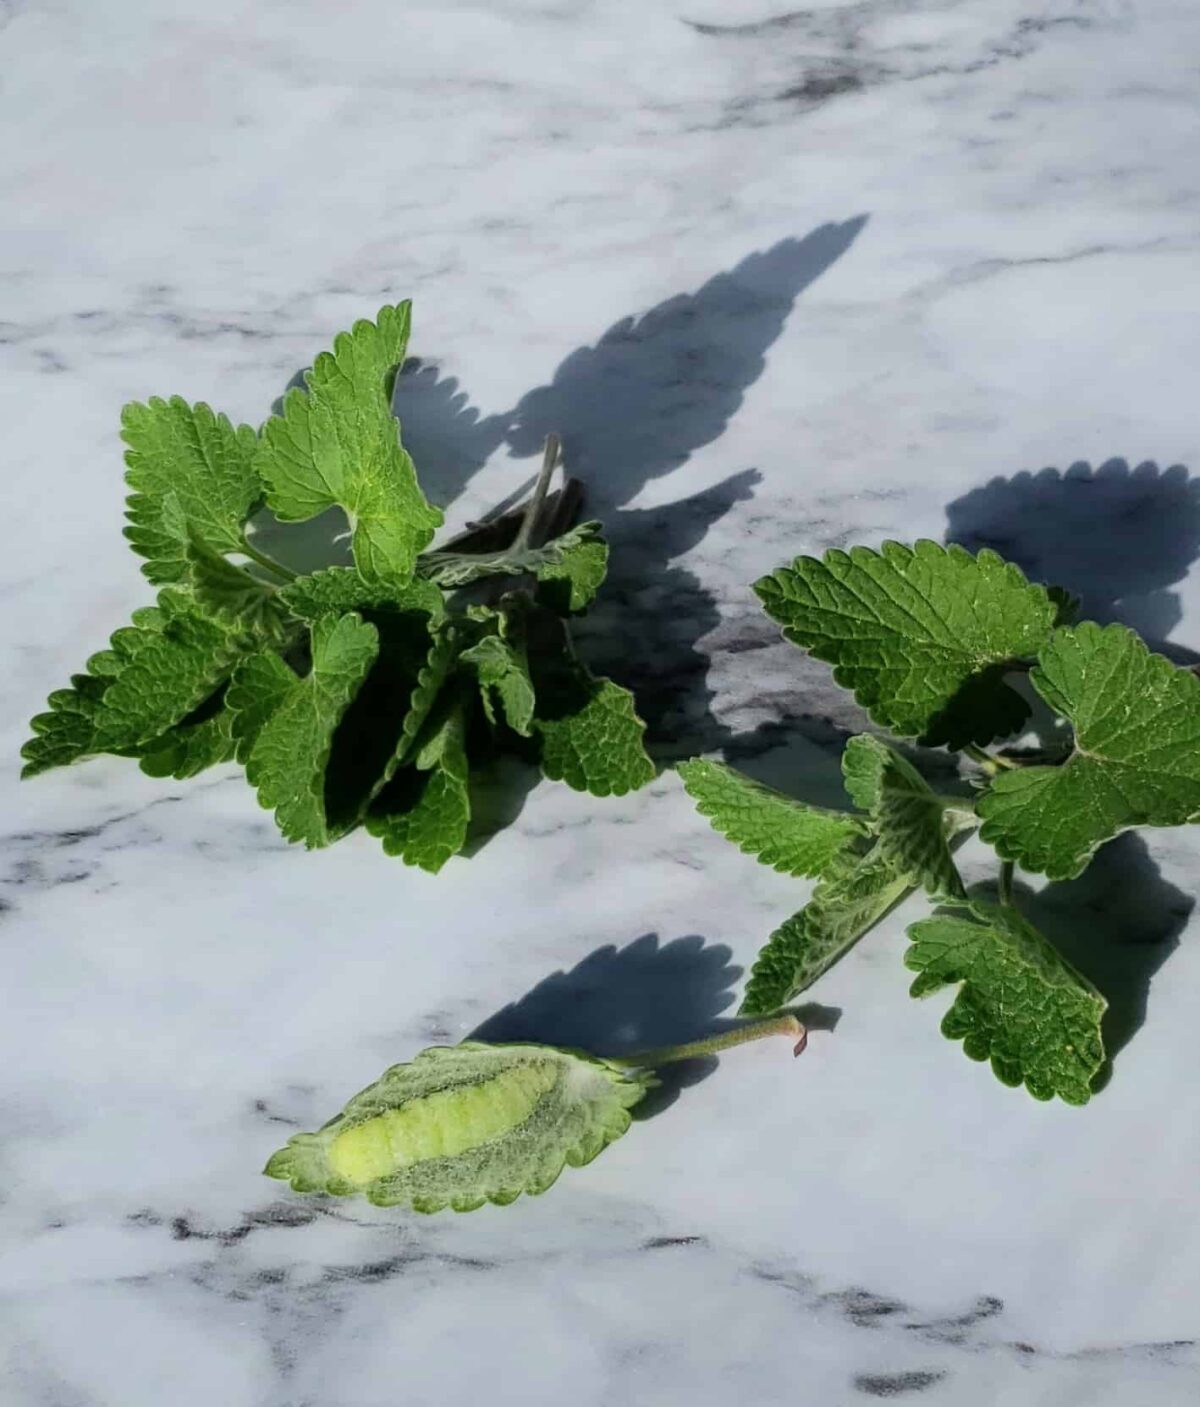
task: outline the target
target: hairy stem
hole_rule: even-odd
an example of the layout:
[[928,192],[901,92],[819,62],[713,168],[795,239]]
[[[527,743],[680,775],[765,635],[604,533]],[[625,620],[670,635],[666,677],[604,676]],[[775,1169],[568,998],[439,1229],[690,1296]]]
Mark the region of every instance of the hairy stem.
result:
[[936,799],[944,811],[955,813],[961,816],[972,824],[977,824],[977,816],[975,803],[970,796],[960,796],[944,794],[937,794]]
[[748,1024],[692,1042],[652,1049],[614,1060],[614,1064],[652,1068],[665,1064],[709,1055],[772,1035],[783,1035],[795,1039],[794,1054],[799,1055],[804,1048],[807,1040],[806,1028],[793,1014],[789,1013]]
[[552,432],[546,436],[543,463],[530,500],[510,551],[515,555],[529,547],[561,452],[561,442],[559,436]]
[[268,555],[254,548],[243,534],[239,550],[258,565],[281,580],[289,582],[297,579],[297,573],[286,567]]
[[1001,865],[998,880],[998,897],[1001,903],[1008,906],[1013,905],[1013,882],[1015,867],[1014,862],[1005,859]]
[[963,749],[964,754],[975,761],[991,775],[995,775],[998,770],[1007,769],[1014,769],[1019,765],[1005,757],[990,753],[974,744],[967,744]]

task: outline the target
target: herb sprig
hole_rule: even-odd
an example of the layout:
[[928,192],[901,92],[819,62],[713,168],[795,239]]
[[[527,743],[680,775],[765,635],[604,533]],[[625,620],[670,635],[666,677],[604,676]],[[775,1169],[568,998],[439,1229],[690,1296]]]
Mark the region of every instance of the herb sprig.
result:
[[[132,757],[149,775],[185,778],[235,758],[288,840],[324,847],[361,824],[404,861],[435,872],[467,843],[473,768],[505,748],[540,761],[543,774],[599,796],[623,794],[655,776],[631,693],[610,680],[593,677],[572,648],[568,618],[585,609],[604,580],[608,550],[597,522],[571,523],[580,495],[574,480],[551,494],[561,446],[551,435],[533,494],[523,510],[437,547],[431,544],[444,515],[426,499],[391,408],[392,388],[409,343],[410,305],[404,301],[339,335],[259,432],[177,397],[127,405],[122,416],[129,489],[126,535],[159,593],[155,605],[140,609],[34,719],[23,772],[26,777],[100,752]],[[337,506],[349,525],[353,563],[301,575],[259,548],[247,525],[264,507],[283,523],[304,521]]]
[[[997,555],[924,541],[801,557],[758,581],[754,590],[787,639],[832,665],[834,677],[893,736],[960,752],[971,770],[972,795],[938,795],[906,757],[874,733],[851,737],[842,758],[845,786],[855,811],[823,810],[765,787],[722,763],[697,758],[678,767],[685,787],[712,825],[746,852],[781,871],[818,880],[811,900],[772,934],[753,967],[741,1014],[770,1013],[795,999],[907,895],[923,889],[936,906],[933,915],[909,924],[905,963],[915,974],[912,996],[957,988],[941,1030],[1010,1086],[1023,1085],[1035,1098],[1087,1103],[1106,1061],[1101,1028],[1107,1000],[1019,911],[1012,892],[1015,867],[1059,881],[1079,875],[1103,843],[1130,827],[1179,825],[1200,818],[1200,677],[1155,654],[1127,627],[1073,621],[1077,603],[1062,590],[1035,585]],[[1030,717],[1030,704],[1007,680],[1024,673],[1057,717],[1064,744],[1039,752],[989,747],[1020,732]],[[995,900],[967,892],[951,853],[955,838],[975,828],[1001,859]]]

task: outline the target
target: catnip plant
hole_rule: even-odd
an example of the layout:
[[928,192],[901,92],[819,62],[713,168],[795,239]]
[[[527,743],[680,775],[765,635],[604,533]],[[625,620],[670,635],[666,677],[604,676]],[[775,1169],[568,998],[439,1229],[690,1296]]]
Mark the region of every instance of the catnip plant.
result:
[[[894,737],[960,753],[972,771],[970,795],[937,795],[908,758],[875,733],[850,738],[841,762],[851,810],[824,809],[780,793],[718,762],[697,758],[678,767],[685,787],[712,825],[745,852],[783,873],[817,880],[810,902],[773,932],[753,966],[740,1012],[751,1016],[779,1009],[804,991],[910,892],[923,889],[936,906],[932,915],[909,924],[905,964],[916,973],[912,996],[958,988],[941,1030],[1010,1087],[1024,1085],[1034,1098],[1086,1104],[1105,1063],[1101,1025],[1107,1001],[1021,913],[1012,894],[1015,868],[1061,881],[1078,876],[1104,842],[1135,826],[1177,826],[1200,818],[1200,678],[1148,649],[1132,629],[1075,620],[1078,603],[1061,590],[1034,584],[996,554],[924,541],[801,557],[758,581],[754,590],[787,639],[832,665],[834,678]],[[974,829],[1000,858],[995,898],[967,892],[953,858],[954,841]],[[994,746],[1021,733],[1032,710],[1010,679],[1022,673],[1059,720],[1044,748]]]
[[[395,376],[407,353],[411,304],[402,302],[340,334],[259,431],[176,397],[126,405],[121,417],[129,489],[126,535],[158,593],[33,720],[24,777],[101,752],[134,758],[150,776],[187,778],[234,758],[288,840],[319,848],[363,824],[391,854],[434,873],[465,845],[471,816],[471,770],[506,749],[536,760],[545,775],[597,796],[621,795],[655,776],[630,691],[588,672],[572,647],[568,620],[587,606],[605,578],[608,550],[597,522],[570,525],[580,497],[574,480],[549,493],[561,451],[553,435],[526,508],[440,546],[431,545],[444,515],[425,498],[391,408]],[[306,521],[336,506],[348,522],[353,563],[300,574],[260,549],[249,521],[264,510],[284,524]]]

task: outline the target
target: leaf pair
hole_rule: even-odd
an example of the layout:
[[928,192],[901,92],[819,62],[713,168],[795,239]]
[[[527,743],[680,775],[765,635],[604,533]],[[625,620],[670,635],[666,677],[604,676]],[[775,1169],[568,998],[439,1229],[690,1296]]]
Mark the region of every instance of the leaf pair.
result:
[[872,735],[852,737],[842,758],[846,790],[862,813],[836,812],[806,805],[754,781],[723,764],[695,759],[678,767],[685,788],[714,827],[742,849],[782,872],[820,880],[810,903],[775,931],[754,965],[741,1010],[746,1016],[779,1009],[808,987],[913,887],[923,887],[936,897],[962,899],[964,892],[950,853],[949,840],[960,827],[959,815],[935,795],[908,761]]
[[1029,668],[1033,687],[1074,729],[1074,747],[1064,764],[1005,771],[981,800],[982,834],[1004,857],[1057,880],[1080,874],[1100,844],[1132,826],[1174,826],[1200,817],[1200,678],[1151,653],[1133,632],[1120,625],[1061,627],[1066,593],[1027,582],[1017,567],[986,550],[974,556],[959,548],[918,541],[914,548],[887,542],[878,553],[864,547],[796,561],[757,582],[756,591],[787,637],[834,666],[834,674],[882,726],[930,745],[985,744],[1015,733],[1029,717],[1029,705],[1003,678],[1014,668]]
[[906,760],[871,735],[851,738],[842,759],[846,789],[867,815],[826,811],[799,803],[718,763],[694,760],[679,767],[685,787],[714,826],[745,851],[785,873],[819,878],[810,903],[776,929],[755,961],[741,1010],[745,1016],[779,1009],[806,989],[914,888],[922,887],[945,905],[933,917],[910,925],[906,965],[919,974],[910,991],[920,997],[949,984],[961,988],[941,1027],[945,1036],[962,1040],[967,1055],[988,1061],[1004,1083],[1025,1085],[1035,1097],[1085,1103],[1104,1058],[1100,1027],[1106,1001],[1013,908],[967,899],[950,854],[949,840],[971,824],[967,802],[938,798]]

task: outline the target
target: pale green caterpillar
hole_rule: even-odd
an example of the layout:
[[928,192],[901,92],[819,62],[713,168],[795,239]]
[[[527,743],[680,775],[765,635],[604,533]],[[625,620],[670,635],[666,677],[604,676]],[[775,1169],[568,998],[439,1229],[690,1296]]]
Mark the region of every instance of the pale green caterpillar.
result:
[[472,1041],[424,1050],[410,1063],[392,1066],[374,1083],[352,1097],[341,1112],[316,1132],[296,1134],[266,1163],[266,1175],[288,1181],[295,1191],[347,1195],[360,1193],[377,1206],[407,1205],[417,1212],[471,1211],[489,1202],[505,1206],[523,1193],[537,1195],[550,1188],[566,1165],[584,1166],[629,1128],[632,1109],[657,1083],[654,1066],[708,1054],[770,1033],[798,1036],[797,1054],[803,1046],[804,1030],[793,1016],[786,1016],[742,1027],[705,1040],[621,1059],[603,1059],[573,1050],[533,1044],[495,1045]]

